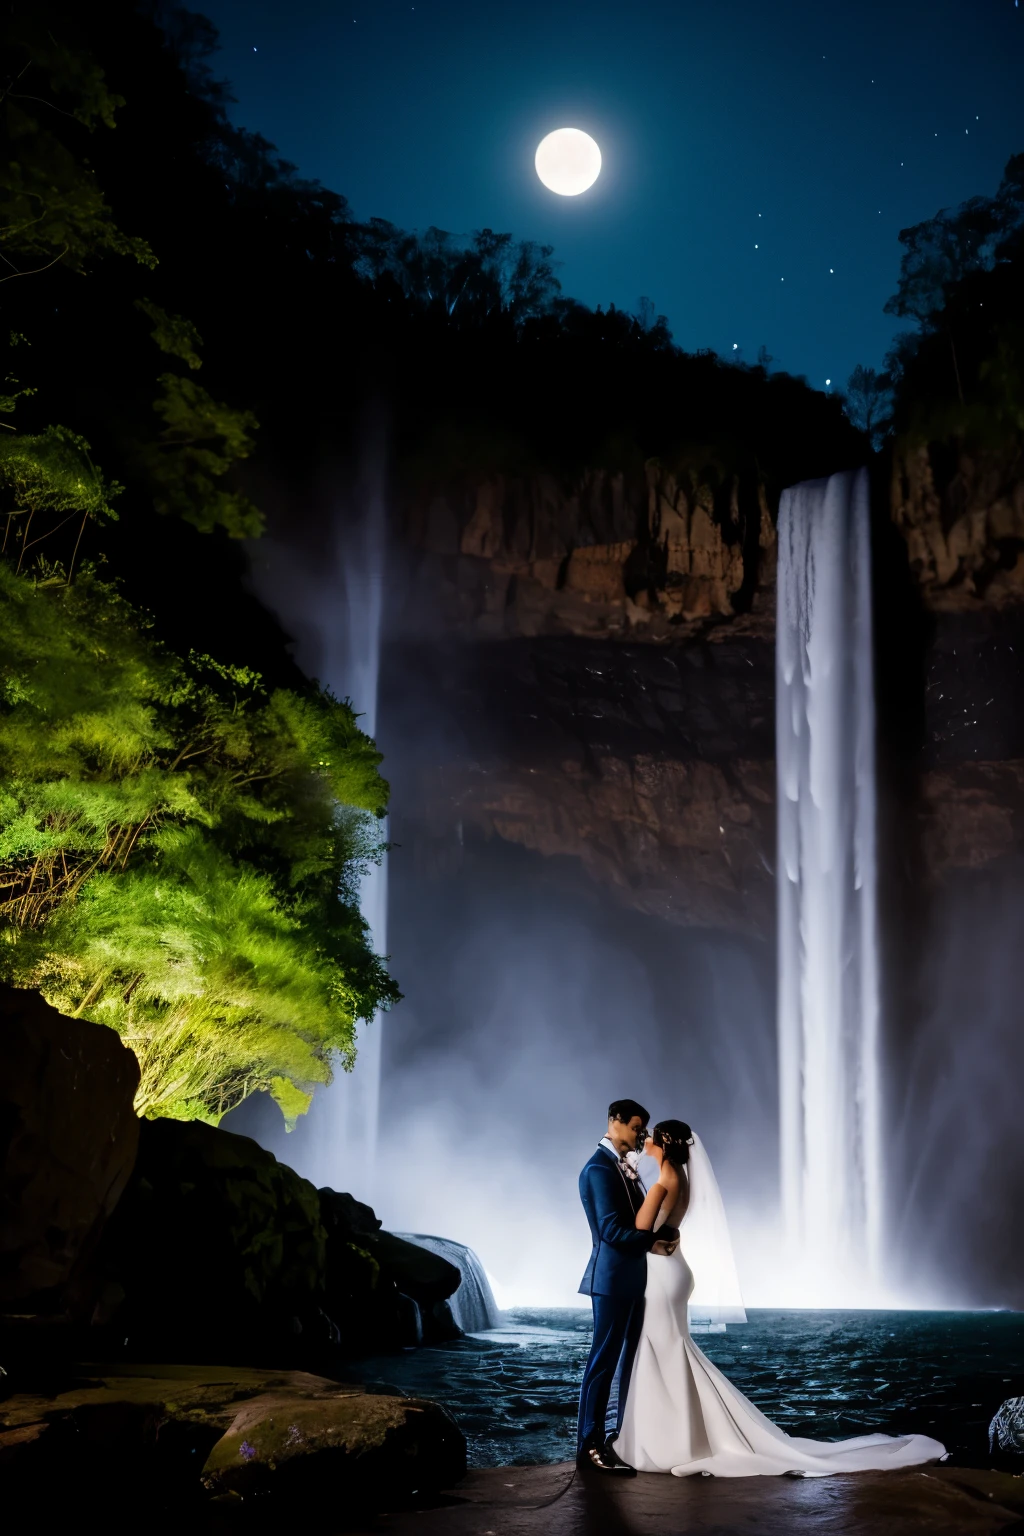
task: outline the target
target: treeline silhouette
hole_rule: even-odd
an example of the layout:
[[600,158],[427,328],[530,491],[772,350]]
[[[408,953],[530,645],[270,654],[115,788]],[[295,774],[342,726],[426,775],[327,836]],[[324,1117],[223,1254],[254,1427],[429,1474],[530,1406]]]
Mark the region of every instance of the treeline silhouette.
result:
[[887,303],[886,312],[915,324],[897,336],[881,371],[861,366],[852,373],[847,390],[847,409],[856,425],[879,447],[886,437],[941,446],[943,460],[962,451],[989,450],[1016,457],[1024,434],[1024,153],[1011,156],[995,194],[975,196],[899,233],[903,252],[897,291]]

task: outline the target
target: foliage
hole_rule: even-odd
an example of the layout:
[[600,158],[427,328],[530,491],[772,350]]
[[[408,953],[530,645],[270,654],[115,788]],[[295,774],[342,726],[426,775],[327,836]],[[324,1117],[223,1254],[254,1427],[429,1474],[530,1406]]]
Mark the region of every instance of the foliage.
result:
[[892,382],[888,374],[858,364],[852,372],[847,383],[846,396],[846,412],[854,426],[866,436],[875,450],[879,449],[890,424],[892,404]]
[[[33,273],[24,263],[36,263],[35,272],[60,263],[80,273],[90,258],[99,254],[123,254],[152,268],[157,261],[146,241],[124,234],[118,227],[81,145],[99,124],[111,130],[124,99],[109,90],[103,69],[71,38],[67,18],[48,15],[43,6],[22,0],[11,6],[6,20],[2,69],[2,97],[9,154],[0,166],[0,247],[9,270],[0,282]],[[62,137],[50,126],[62,117],[71,119],[80,132]]]
[[332,1054],[351,1064],[354,1021],[393,1001],[398,994],[368,944],[355,896],[358,873],[379,851],[373,828],[388,796],[374,745],[358,730],[351,708],[322,692],[266,691],[257,676],[196,656],[184,662],[159,646],[115,589],[87,571],[71,586],[55,571],[20,577],[0,563],[0,913],[6,921],[3,969],[18,985],[37,985],[58,1008],[113,1026],[141,1060],[140,1112],[214,1120],[253,1089],[271,1091],[290,1120],[305,1107],[314,1084],[330,1079]]
[[137,460],[148,472],[155,490],[154,505],[161,514],[176,514],[206,533],[219,525],[233,538],[256,537],[263,531],[263,515],[244,493],[219,486],[216,482],[239,461],[251,454],[256,421],[251,412],[237,410],[215,399],[193,380],[170,372],[159,376],[161,391],[153,406],[164,425],[156,440],[141,449]]
[[[176,514],[205,533],[220,525],[232,538],[259,537],[264,528],[263,516],[246,495],[217,484],[218,480],[251,453],[258,424],[253,414],[217,401],[191,377],[166,372],[158,377],[161,390],[153,408],[164,424],[157,438],[141,445],[135,461],[144,470],[154,490],[154,506],[162,514]],[[185,363],[192,373],[200,368],[202,339],[193,323],[184,317],[170,314],[150,300],[138,300],[135,306],[153,322],[152,338],[163,353]]]
[[[116,482],[108,485],[90,457],[89,443],[63,427],[50,427],[40,434],[0,437],[0,490],[8,492],[14,501],[7,512],[2,551],[6,554],[13,521],[24,518],[13,542],[18,551],[18,568],[29,550],[80,513],[79,537],[87,519],[117,519],[111,503],[122,489]],[[58,515],[58,523],[31,537],[35,514],[48,512]]]
[[518,323],[549,312],[560,288],[551,259],[554,247],[530,241],[515,241],[511,233],[496,233],[488,228],[474,232],[467,243],[433,226],[421,234],[401,230],[386,220],[375,218],[353,230],[357,269],[374,287],[393,283],[405,298],[424,311],[437,313],[448,323],[478,325],[500,315]]
[[894,392],[894,420],[899,433],[916,441],[956,439],[976,447],[1003,445],[1021,431],[1024,412],[1024,198],[1024,154],[1010,159],[994,196],[976,197],[900,234],[905,250],[898,289],[886,311],[916,320],[918,329],[898,337],[886,361]]

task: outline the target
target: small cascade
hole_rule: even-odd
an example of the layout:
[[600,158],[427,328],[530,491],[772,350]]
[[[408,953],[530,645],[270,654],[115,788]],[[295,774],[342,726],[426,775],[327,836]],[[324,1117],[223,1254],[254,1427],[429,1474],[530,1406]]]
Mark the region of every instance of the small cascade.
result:
[[779,973],[778,1015],[782,1192],[787,1232],[786,1258],[802,1305],[869,1305],[878,1295],[882,1202],[876,844],[876,802],[869,489],[866,470],[796,486],[782,495],[778,525],[777,702]]
[[476,1333],[501,1327],[502,1314],[498,1308],[481,1261],[472,1248],[448,1239],[422,1234],[399,1233],[395,1235],[429,1250],[452,1263],[460,1270],[462,1277],[461,1285],[448,1300],[455,1323],[464,1333]]

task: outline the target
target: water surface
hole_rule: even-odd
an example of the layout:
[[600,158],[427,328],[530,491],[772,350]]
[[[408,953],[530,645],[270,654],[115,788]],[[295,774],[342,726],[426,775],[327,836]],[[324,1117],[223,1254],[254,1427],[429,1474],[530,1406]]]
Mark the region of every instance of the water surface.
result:
[[[750,1310],[748,1324],[697,1339],[704,1352],[764,1412],[789,1433],[830,1440],[868,1432],[927,1433],[943,1441],[958,1464],[987,1465],[987,1426],[1004,1398],[1024,1394],[1024,1313],[809,1311]],[[591,1342],[590,1310],[523,1310],[506,1313],[506,1327],[449,1344],[359,1362],[348,1374],[364,1382],[442,1401],[456,1417],[467,1436],[471,1466],[529,1464],[566,1460],[574,1453],[579,1382]]]

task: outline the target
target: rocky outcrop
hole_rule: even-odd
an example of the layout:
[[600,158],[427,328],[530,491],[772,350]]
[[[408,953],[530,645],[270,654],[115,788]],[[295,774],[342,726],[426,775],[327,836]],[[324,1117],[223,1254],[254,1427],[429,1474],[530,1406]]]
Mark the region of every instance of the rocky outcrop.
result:
[[268,1356],[296,1364],[400,1348],[459,1334],[444,1303],[460,1283],[459,1271],[435,1256],[382,1231],[373,1211],[350,1196],[326,1189],[320,1191],[252,1139],[198,1122],[143,1121],[137,1166],[101,1247],[94,1323],[120,1344],[125,1340],[133,1356],[222,1363]]
[[460,1336],[447,1301],[459,1287],[462,1274],[453,1264],[386,1231],[371,1208],[347,1195],[326,1188],[319,1190],[321,1213],[328,1234],[325,1308],[331,1316],[344,1320],[347,1349],[363,1354],[373,1349],[440,1342]]
[[37,1383],[25,1380],[0,1405],[0,1460],[6,1496],[28,1490],[42,1513],[63,1496],[78,1503],[84,1495],[99,1495],[104,1509],[124,1503],[137,1510],[141,1499],[149,1511],[194,1501],[203,1494],[235,1500],[278,1494],[290,1499],[329,1496],[336,1507],[392,1505],[418,1489],[424,1493],[457,1483],[465,1471],[465,1440],[452,1419],[436,1403],[371,1393],[303,1372],[219,1367],[122,1366],[113,1371],[85,1368]]
[[140,1080],[137,1061],[111,1029],[64,1017],[34,992],[5,987],[0,988],[0,1312],[78,1313],[87,1303],[89,1268],[105,1226],[134,1168],[139,1130],[132,1102]]
[[326,1238],[316,1189],[252,1140],[198,1122],[142,1121],[137,1166],[103,1244],[104,1287],[97,1301],[95,1322],[112,1323],[132,1347],[189,1359],[243,1359],[256,1340],[269,1342],[311,1332],[329,1340],[331,1329],[321,1307],[326,1281]]

